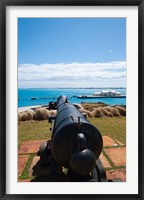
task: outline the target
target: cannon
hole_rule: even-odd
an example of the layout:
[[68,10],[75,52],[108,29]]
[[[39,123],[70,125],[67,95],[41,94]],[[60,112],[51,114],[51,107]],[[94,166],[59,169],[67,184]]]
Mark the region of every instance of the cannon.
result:
[[71,104],[66,96],[60,96],[54,104],[57,110],[57,115],[48,117],[49,122],[52,123],[52,133],[51,140],[41,144],[38,154],[43,165],[50,165],[51,171],[51,176],[53,180],[57,180],[56,177],[62,177],[59,175],[63,173],[63,169],[67,169],[66,177],[68,181],[86,181],[107,182],[106,173],[102,164],[99,158],[103,148],[103,142],[102,137],[98,129],[88,121],[84,115],[72,104]]

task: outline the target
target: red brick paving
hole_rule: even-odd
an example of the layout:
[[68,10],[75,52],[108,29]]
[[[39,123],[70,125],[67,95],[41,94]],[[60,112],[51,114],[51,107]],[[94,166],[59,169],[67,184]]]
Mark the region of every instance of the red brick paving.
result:
[[26,179],[22,180],[18,180],[18,182],[30,182],[32,180],[30,179]]
[[104,167],[104,168],[108,168],[111,167],[111,166],[104,155],[101,153],[100,157],[99,157]]
[[40,145],[42,142],[46,142],[46,140],[31,140],[29,141],[24,141],[23,144],[25,145],[38,144]]
[[[111,138],[107,136],[103,136],[103,146],[106,147],[110,147],[108,148],[104,148],[104,150],[108,157],[111,159],[115,166],[125,166],[126,164],[126,148],[121,146],[125,145],[124,144],[116,140],[115,141]],[[47,141],[45,140],[34,140],[30,141],[26,141],[20,146],[19,150],[19,154],[24,154],[35,153],[38,151],[41,144],[41,143]],[[32,163],[29,169],[29,174],[31,177],[34,169],[35,169],[36,174],[40,174],[44,175],[48,173],[49,173],[50,169],[47,167],[43,168],[45,169],[40,169],[40,166],[36,164],[38,164],[39,158],[38,156],[34,156]],[[120,178],[124,181],[126,181],[126,173],[125,169],[117,169],[115,170],[110,170],[106,171],[108,178],[109,179],[116,178]],[[21,174],[24,169],[27,162],[28,158],[29,155],[19,155],[18,160],[18,174],[21,175]],[[108,168],[112,167],[105,156],[101,152],[100,158],[104,166],[104,168]],[[30,180],[31,179],[28,179],[24,180],[19,181],[21,182],[29,182]]]
[[31,140],[33,141],[28,141],[22,142],[24,143],[20,146],[19,151],[18,153],[21,154],[32,153],[36,153],[38,151],[41,144],[41,143],[47,141],[45,140]]
[[124,144],[119,141],[115,139],[116,143],[117,143],[121,146],[122,146],[126,145]]
[[22,173],[24,169],[28,159],[29,155],[19,155],[18,158],[18,175],[19,177]]
[[118,146],[118,145],[113,139],[108,136],[103,136],[103,147],[110,146]]
[[120,147],[118,148],[112,148],[106,149],[104,150],[110,159],[111,159],[115,166],[125,166],[126,164],[126,148],[124,147]]
[[124,169],[117,169],[115,170],[110,170],[106,171],[107,179],[120,178],[124,183],[126,180],[126,170]]

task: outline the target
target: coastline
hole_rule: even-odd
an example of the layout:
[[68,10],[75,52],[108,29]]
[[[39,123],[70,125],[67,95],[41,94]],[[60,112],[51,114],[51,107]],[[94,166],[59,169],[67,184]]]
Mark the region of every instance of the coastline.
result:
[[45,107],[41,105],[35,105],[37,106],[32,105],[34,106],[28,106],[22,107],[18,107],[18,113],[21,112],[22,112],[35,109],[36,108]]
[[126,93],[126,89],[119,88],[117,89],[108,88],[102,89],[98,88],[96,89],[92,88],[80,89],[76,88],[64,89],[46,89],[42,88],[44,89],[19,89],[18,98],[18,103],[19,107],[29,106],[33,107],[33,105],[45,105],[49,103],[50,102],[56,101],[58,97],[65,94],[70,101],[70,103],[87,103],[102,102],[111,105],[117,104],[118,105],[125,105],[126,103],[126,98],[99,98],[95,99],[91,98],[86,98],[82,99],[76,98],[77,96],[82,95],[91,95],[95,93],[96,92],[100,92],[103,90],[116,90],[114,91],[119,92],[123,95],[127,94]]

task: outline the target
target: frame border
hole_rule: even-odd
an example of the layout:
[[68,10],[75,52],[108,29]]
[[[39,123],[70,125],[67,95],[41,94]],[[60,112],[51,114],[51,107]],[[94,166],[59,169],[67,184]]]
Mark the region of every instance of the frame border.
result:
[[[68,0],[70,1],[62,0],[0,0],[0,61],[0,123],[1,121],[0,130],[0,199],[40,199],[38,200],[45,199],[99,199],[104,200],[109,199],[125,199],[130,200],[132,199],[139,200],[137,199],[144,200],[144,175],[143,171],[144,167],[144,134],[143,136],[144,131],[144,127],[143,123],[144,117],[144,87],[143,89],[144,83],[144,67],[143,69],[144,63],[144,0],[86,0],[80,1],[82,0]],[[138,185],[138,195],[126,194],[115,195],[111,194],[105,195],[88,195],[90,194],[84,195],[69,194],[67,195],[46,195],[42,194],[38,195],[32,194],[34,195],[26,194],[24,195],[6,194],[6,7],[9,6],[138,6],[138,171],[138,178],[139,176]]]

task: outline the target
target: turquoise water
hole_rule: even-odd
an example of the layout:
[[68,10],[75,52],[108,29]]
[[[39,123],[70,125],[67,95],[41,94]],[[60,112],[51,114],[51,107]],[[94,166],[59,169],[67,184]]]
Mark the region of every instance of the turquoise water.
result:
[[[96,92],[104,90],[114,90],[120,92],[124,95],[126,94],[126,89],[122,88],[109,88],[103,89],[105,88],[93,89],[87,89],[89,88],[83,89],[79,89],[75,88],[73,89],[69,89],[65,88],[67,89],[18,89],[18,107],[30,106],[37,105],[46,105],[51,101],[56,101],[57,98],[61,95],[66,95],[69,99],[71,103],[91,102],[95,102],[93,103],[99,102],[108,103],[106,104],[113,105],[117,104],[122,105],[126,105],[126,98],[105,98],[87,99],[79,99],[73,96],[78,95],[90,95]],[[33,98],[34,98],[34,100],[30,99]]]

